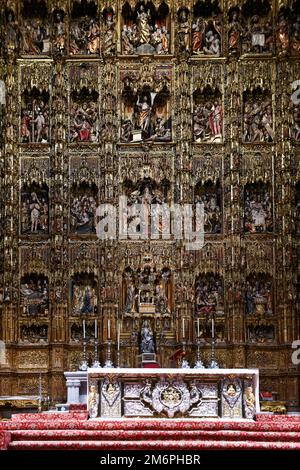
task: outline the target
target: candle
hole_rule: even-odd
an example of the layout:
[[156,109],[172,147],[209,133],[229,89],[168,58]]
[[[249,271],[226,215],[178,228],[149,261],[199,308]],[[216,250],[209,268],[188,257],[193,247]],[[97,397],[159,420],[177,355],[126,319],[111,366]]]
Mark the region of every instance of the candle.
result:
[[118,323],[118,328],[117,343],[117,348],[119,352],[120,346],[120,323]]
[[200,330],[199,317],[197,320],[197,335],[199,339],[200,336]]
[[86,337],[85,322],[85,320],[83,320],[83,336],[84,340]]
[[97,339],[97,319],[95,319],[95,339]]
[[212,337],[214,340],[214,318],[212,318]]
[[108,339],[110,339],[110,319],[108,319]]
[[183,318],[182,321],[182,336],[184,340],[185,337],[185,318]]

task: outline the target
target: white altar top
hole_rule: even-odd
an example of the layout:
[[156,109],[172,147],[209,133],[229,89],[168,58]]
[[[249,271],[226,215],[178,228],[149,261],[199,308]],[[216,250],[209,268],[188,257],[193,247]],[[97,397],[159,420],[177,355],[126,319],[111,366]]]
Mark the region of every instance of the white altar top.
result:
[[182,378],[206,381],[229,379],[234,379],[251,380],[253,387],[253,392],[255,396],[255,405],[256,413],[260,413],[259,398],[259,369],[245,369],[241,368],[227,369],[205,369],[187,368],[88,368],[87,374],[88,376],[88,388],[89,390],[90,383],[97,379],[97,380],[101,381],[108,378],[112,378],[123,381],[127,379],[132,380],[139,380],[148,378],[159,379],[178,379]]

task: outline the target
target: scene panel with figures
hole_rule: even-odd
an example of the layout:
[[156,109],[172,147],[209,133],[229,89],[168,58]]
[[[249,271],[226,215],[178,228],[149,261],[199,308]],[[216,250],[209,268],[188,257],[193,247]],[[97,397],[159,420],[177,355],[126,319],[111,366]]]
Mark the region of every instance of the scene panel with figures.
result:
[[269,233],[273,231],[272,195],[270,184],[258,182],[251,184],[246,184],[244,191],[244,229],[246,233]]
[[79,235],[96,234],[96,226],[95,219],[98,197],[98,187],[94,184],[82,183],[79,185],[73,185],[71,190],[70,209],[70,233]]
[[24,184],[21,193],[21,234],[24,235],[28,234],[32,235],[49,234],[49,190],[46,184],[39,185],[34,183],[32,184]]
[[20,291],[21,297],[20,301],[21,313],[22,316],[27,316],[33,318],[41,316],[48,316],[49,312],[49,282],[48,277],[42,274],[32,272],[23,275],[21,279],[20,284]]
[[193,7],[193,16],[191,38],[191,48],[193,54],[199,57],[204,56],[217,57],[221,57],[223,47],[222,43],[223,39],[223,16],[221,8],[221,2],[210,0],[206,1],[202,0],[198,0]]
[[99,95],[98,78],[99,70],[97,65],[84,62],[79,64],[71,64],[69,69],[70,93],[69,135],[69,143],[83,143],[90,142],[94,143],[99,141],[100,130],[99,117]]
[[171,49],[170,39],[171,37],[171,16],[168,1],[154,2],[149,1],[145,2],[138,1],[133,4],[126,2],[122,5],[121,16],[121,52],[125,55],[146,55],[153,54],[164,55],[170,53]]
[[20,35],[21,39],[21,52],[25,55],[39,56],[40,55],[48,55],[51,53],[50,22],[50,18],[47,1],[43,0],[23,0],[21,3],[21,13],[22,23]]
[[70,28],[69,51],[69,55],[84,55],[97,56],[100,52],[100,32],[99,19],[98,2],[94,1],[85,2],[75,1],[72,5],[70,20]]
[[125,143],[128,142],[168,142],[172,140],[172,104],[171,93],[172,73],[170,67],[155,67],[145,64],[140,70],[129,68],[120,70],[121,90],[121,128],[120,141]]

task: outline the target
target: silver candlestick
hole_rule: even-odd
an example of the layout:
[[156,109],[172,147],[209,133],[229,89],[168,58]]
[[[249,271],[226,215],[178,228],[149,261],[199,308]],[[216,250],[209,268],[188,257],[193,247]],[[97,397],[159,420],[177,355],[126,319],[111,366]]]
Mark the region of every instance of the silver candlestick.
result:
[[200,340],[199,336],[196,340],[197,344],[197,352],[196,361],[194,367],[196,369],[204,369],[205,367],[201,359],[200,346]]
[[100,368],[101,366],[101,365],[98,359],[98,340],[99,339],[95,338],[94,343],[94,357],[93,368]]
[[186,351],[186,342],[184,339],[182,342],[182,348],[183,352],[181,364],[181,368],[185,368],[186,369],[190,368],[188,361],[185,359]]
[[211,346],[211,360],[209,366],[209,368],[214,369],[218,369],[219,367],[218,363],[215,357],[215,339],[213,336]]
[[88,367],[88,365],[86,353],[86,348],[87,342],[86,338],[83,338],[83,354],[82,356],[83,358],[79,366],[79,370],[83,371],[87,371]]
[[107,347],[107,357],[104,366],[104,368],[114,368],[113,361],[112,363],[111,356],[111,342],[110,338],[107,342],[108,346]]

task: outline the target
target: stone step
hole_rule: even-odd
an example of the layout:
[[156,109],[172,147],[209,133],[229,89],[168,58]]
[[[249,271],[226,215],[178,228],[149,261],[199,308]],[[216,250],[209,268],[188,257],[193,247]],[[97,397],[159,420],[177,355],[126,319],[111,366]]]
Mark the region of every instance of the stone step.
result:
[[[35,441],[74,440],[92,441],[103,440],[151,440],[155,439],[164,440],[172,439],[181,440],[201,440],[205,439],[222,440],[239,440],[241,436],[241,430],[187,430],[183,432],[180,430],[128,430],[124,429],[118,430],[81,430],[76,429],[72,430],[20,430],[11,432],[11,441]],[[257,441],[300,442],[300,432],[264,431],[246,431],[244,433],[248,441]]]
[[229,449],[243,449],[264,450],[268,449],[273,450],[300,450],[300,443],[292,442],[271,442],[263,441],[259,442],[244,440],[235,441],[225,440],[220,441],[212,440],[156,440],[138,441],[134,440],[126,441],[115,440],[111,441],[94,441],[70,440],[72,441],[60,440],[37,441],[14,441],[9,444],[8,450],[101,450],[183,450],[189,450],[210,449],[214,450]]

